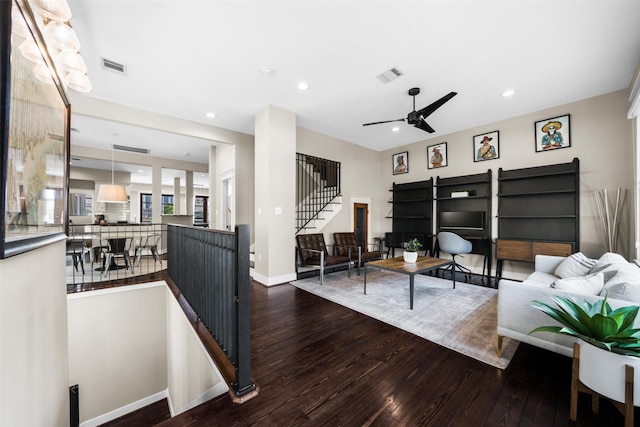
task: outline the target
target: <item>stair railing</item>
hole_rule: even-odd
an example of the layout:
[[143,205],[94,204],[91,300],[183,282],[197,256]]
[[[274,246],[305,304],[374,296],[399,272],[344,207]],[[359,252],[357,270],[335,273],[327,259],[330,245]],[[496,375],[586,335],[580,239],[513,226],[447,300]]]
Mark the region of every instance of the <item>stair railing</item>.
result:
[[340,162],[330,160],[298,153],[296,153],[296,160],[297,164],[296,173],[297,184],[296,189],[296,233],[308,226],[311,221],[318,218],[321,211],[334,200],[337,196],[341,194],[340,183]]

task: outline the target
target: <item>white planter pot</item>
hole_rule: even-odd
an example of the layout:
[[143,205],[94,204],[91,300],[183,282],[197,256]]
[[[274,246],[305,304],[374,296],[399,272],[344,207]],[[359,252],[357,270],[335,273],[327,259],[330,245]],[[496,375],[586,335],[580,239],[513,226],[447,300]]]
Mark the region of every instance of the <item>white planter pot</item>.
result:
[[408,263],[414,263],[417,261],[418,253],[419,252],[410,252],[404,251],[403,254],[404,261]]
[[580,349],[579,378],[582,383],[588,387],[606,397],[622,403],[625,401],[625,365],[629,365],[634,367],[634,406],[640,406],[640,357],[622,355],[605,350],[594,346],[579,339]]

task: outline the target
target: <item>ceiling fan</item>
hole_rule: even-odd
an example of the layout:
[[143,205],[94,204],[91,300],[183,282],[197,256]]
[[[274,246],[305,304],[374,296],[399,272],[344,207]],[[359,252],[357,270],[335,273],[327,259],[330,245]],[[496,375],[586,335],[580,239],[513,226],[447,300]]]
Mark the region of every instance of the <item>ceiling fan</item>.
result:
[[409,95],[413,97],[413,110],[408,114],[406,118],[368,123],[362,125],[366,126],[401,121],[405,121],[413,126],[429,133],[432,133],[436,131],[424,120],[430,115],[457,94],[456,92],[451,92],[429,105],[421,109],[416,111],[415,104],[415,96],[420,93],[420,88],[411,88],[408,92]]

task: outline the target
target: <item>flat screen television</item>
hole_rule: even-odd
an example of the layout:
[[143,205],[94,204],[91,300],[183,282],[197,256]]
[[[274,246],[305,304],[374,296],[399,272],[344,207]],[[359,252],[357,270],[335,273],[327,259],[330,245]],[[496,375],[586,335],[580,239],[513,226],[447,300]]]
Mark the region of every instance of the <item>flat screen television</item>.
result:
[[470,211],[466,212],[452,211],[444,211],[439,213],[439,228],[442,230],[484,230],[484,211]]

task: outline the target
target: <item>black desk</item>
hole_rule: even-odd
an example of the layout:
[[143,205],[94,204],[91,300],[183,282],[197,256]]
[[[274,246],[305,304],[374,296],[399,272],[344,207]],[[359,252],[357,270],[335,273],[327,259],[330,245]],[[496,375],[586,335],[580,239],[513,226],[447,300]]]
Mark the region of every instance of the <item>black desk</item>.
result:
[[[484,255],[483,268],[483,276],[485,276],[485,269],[487,279],[490,279],[491,274],[492,256],[492,242],[490,237],[474,236],[467,236],[460,234],[459,235],[463,238],[471,242],[472,246],[471,254]],[[438,242],[436,237],[436,240],[434,250],[434,256],[439,258],[439,251],[440,251]]]

